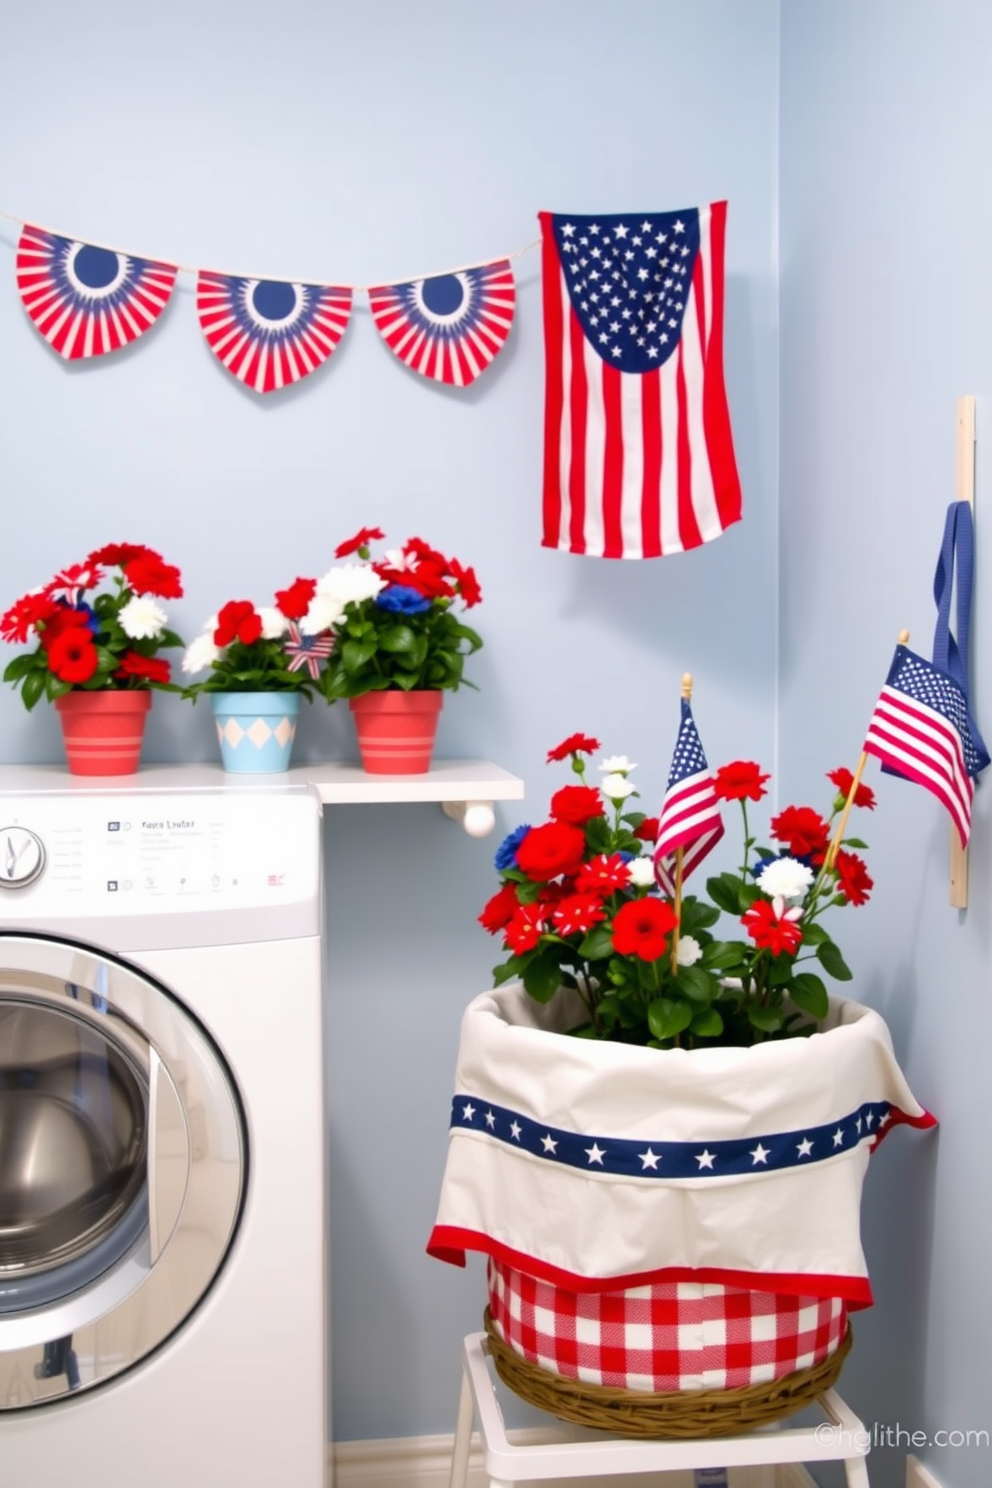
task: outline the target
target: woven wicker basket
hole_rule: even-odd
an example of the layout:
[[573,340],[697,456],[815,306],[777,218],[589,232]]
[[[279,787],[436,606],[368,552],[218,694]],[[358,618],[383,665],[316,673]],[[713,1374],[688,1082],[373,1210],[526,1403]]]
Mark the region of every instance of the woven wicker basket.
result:
[[840,1346],[819,1364],[770,1382],[739,1389],[687,1391],[654,1394],[604,1387],[560,1376],[527,1361],[508,1347],[496,1333],[487,1307],[484,1319],[490,1350],[497,1373],[507,1387],[529,1403],[574,1424],[629,1436],[685,1439],[736,1435],[787,1417],[813,1401],[836,1382],[853,1341],[849,1325]]

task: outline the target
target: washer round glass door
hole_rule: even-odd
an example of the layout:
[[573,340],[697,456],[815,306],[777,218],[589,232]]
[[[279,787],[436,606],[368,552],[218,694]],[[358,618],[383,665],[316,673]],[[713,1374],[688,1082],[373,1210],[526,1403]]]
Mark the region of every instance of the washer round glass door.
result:
[[90,948],[41,937],[0,933],[0,1409],[24,1409],[102,1383],[138,1363],[168,1338],[204,1297],[221,1268],[237,1225],[246,1174],[245,1126],[232,1075],[200,1025],[178,1001],[142,972]]

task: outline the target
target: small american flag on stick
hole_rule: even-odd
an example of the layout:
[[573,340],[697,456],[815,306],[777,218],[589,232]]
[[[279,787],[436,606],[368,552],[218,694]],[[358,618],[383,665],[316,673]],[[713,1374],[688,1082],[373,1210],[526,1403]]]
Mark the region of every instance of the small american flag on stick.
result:
[[723,835],[724,831],[719,801],[694,721],[689,700],[684,696],[681,703],[681,722],[669,775],[667,790],[661,811],[654,858],[657,880],[664,892],[670,896],[676,895],[676,851],[682,849],[681,877],[685,877],[702,861]]

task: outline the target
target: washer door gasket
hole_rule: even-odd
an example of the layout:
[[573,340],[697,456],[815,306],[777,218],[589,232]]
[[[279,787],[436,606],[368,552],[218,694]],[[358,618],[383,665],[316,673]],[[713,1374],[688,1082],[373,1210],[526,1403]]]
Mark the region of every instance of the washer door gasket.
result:
[[222,1266],[236,1229],[244,1191],[247,1161],[244,1117],[232,1075],[205,1031],[172,995],[141,971],[89,947],[41,937],[0,934],[0,1410],[25,1409],[104,1383],[145,1358],[170,1336],[205,1296]]

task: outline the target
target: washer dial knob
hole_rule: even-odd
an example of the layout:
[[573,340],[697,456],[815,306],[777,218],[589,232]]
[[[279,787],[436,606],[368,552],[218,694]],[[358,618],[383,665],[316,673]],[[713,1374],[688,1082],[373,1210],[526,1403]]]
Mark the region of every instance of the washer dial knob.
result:
[[13,889],[26,887],[40,877],[46,865],[46,854],[42,840],[33,832],[21,826],[0,827],[0,888]]

